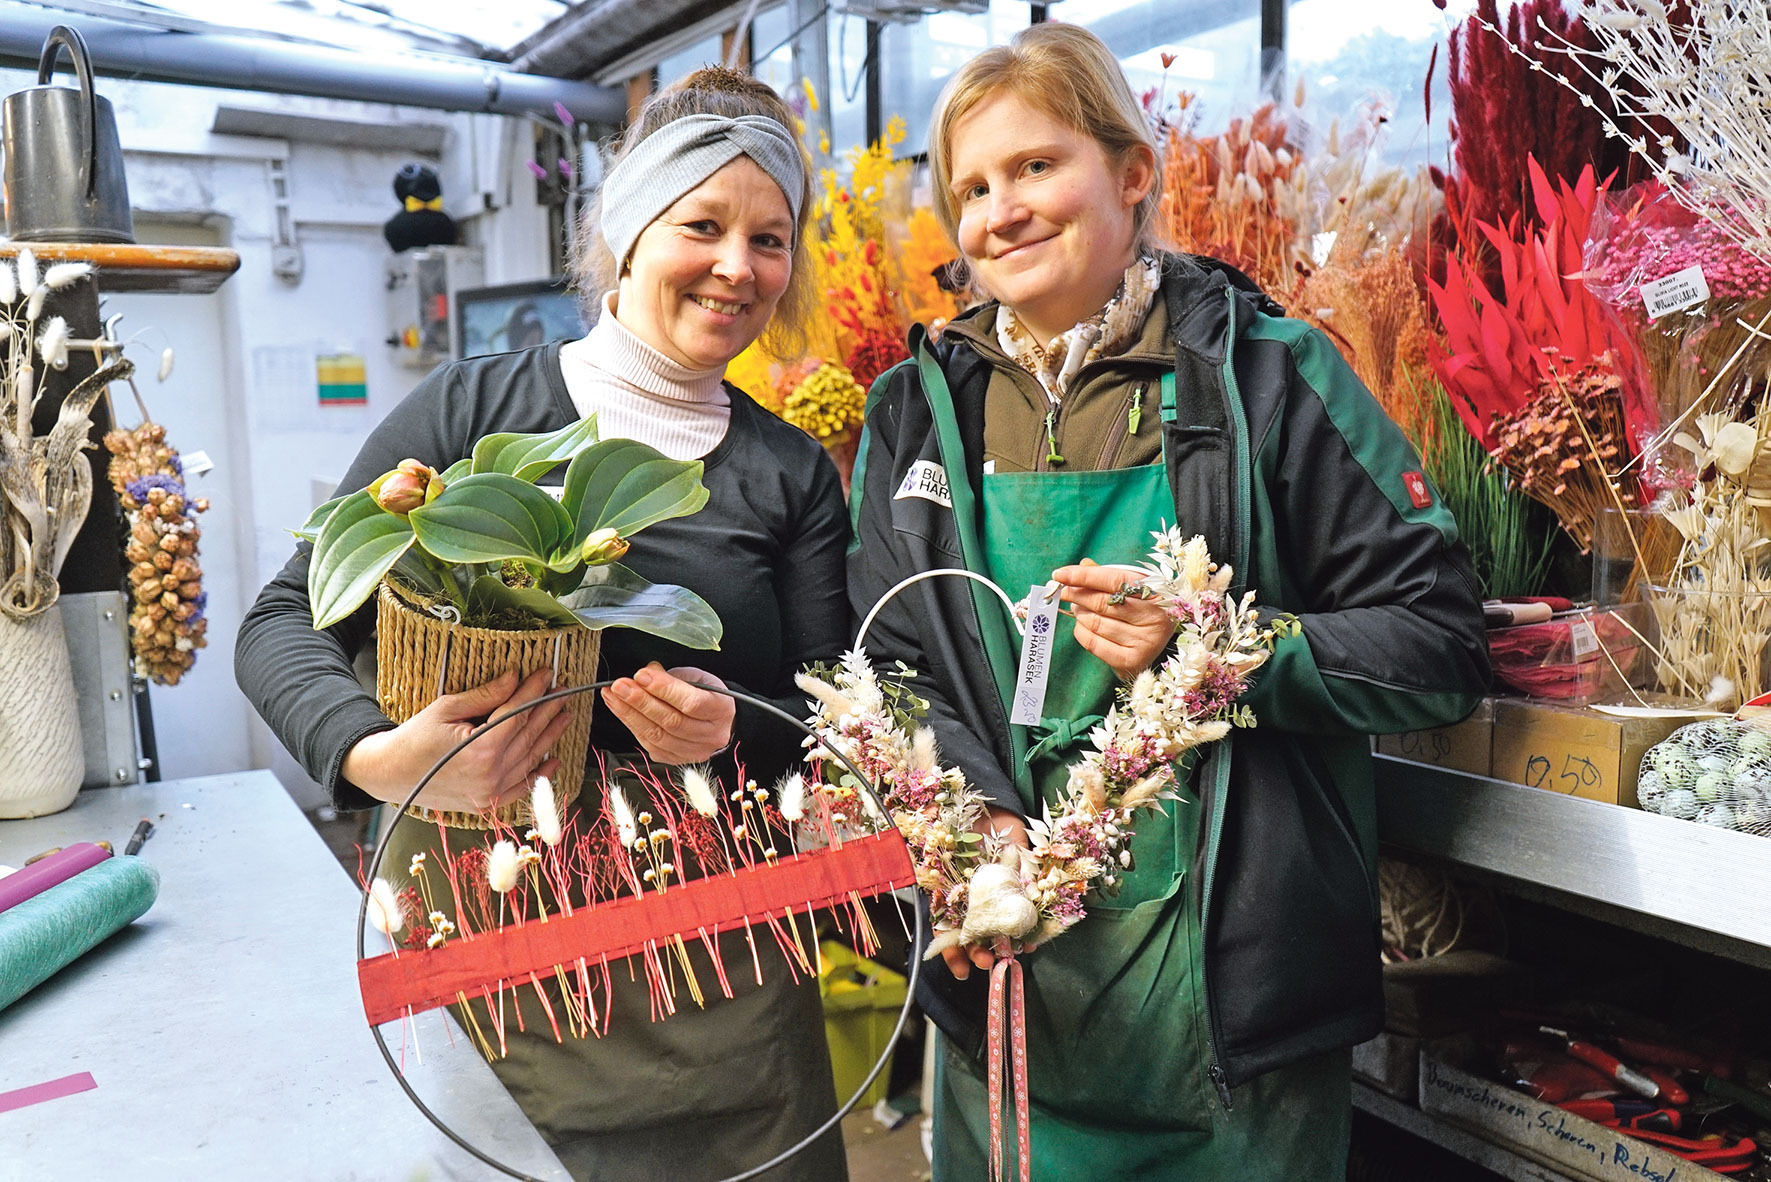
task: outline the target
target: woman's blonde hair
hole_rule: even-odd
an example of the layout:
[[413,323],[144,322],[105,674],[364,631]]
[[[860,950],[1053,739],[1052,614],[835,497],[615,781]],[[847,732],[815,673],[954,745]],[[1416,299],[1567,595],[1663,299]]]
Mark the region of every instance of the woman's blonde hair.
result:
[[1150,124],[1111,51],[1095,34],[1077,25],[1045,21],[1022,30],[1007,45],[989,49],[968,61],[944,86],[931,117],[928,148],[935,212],[949,237],[957,242],[958,206],[951,188],[951,138],[956,125],[980,104],[1005,92],[1013,94],[1068,127],[1097,141],[1113,165],[1121,166],[1140,148],[1148,149],[1155,161],[1153,185],[1134,211],[1134,243],[1138,253],[1150,253],[1163,246],[1155,216],[1162,198],[1161,155]]
[[[797,137],[796,122],[783,100],[765,84],[741,72],[710,65],[696,71],[651,96],[622,137],[608,168],[612,169],[641,141],[667,124],[693,114],[714,114],[734,118],[751,115],[773,119]],[[812,167],[802,148],[804,180],[792,254],[792,276],[762,337],[764,347],[777,358],[796,358],[805,352],[808,326],[817,296],[806,233],[813,213]],[[586,308],[586,319],[593,322],[602,310],[592,304],[619,281],[619,267],[601,234],[601,194],[580,217],[569,263],[571,280]]]

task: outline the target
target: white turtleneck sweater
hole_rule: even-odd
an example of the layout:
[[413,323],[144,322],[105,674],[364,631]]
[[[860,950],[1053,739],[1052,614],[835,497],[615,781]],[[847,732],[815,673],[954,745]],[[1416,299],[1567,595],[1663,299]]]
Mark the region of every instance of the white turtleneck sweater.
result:
[[568,392],[580,416],[596,414],[599,438],[625,438],[648,444],[673,460],[698,459],[713,450],[725,436],[730,418],[729,399],[722,385],[724,367],[697,371],[678,364],[636,336],[616,319],[614,291],[603,295],[603,314],[585,337],[560,347],[560,362]]

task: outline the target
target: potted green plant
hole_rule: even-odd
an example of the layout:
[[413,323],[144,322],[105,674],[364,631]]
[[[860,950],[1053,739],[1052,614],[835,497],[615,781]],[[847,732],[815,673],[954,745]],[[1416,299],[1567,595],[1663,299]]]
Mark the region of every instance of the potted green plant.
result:
[[[440,472],[409,459],[365,487],[322,504],[295,534],[314,543],[308,584],[315,628],[329,627],[377,595],[377,695],[389,717],[402,722],[438,696],[475,686],[513,667],[521,673],[551,666],[560,685],[593,681],[601,629],[633,627],[694,649],[718,648],[721,623],[705,600],[681,586],[651,583],[619,562],[634,535],[657,522],[694,513],[707,502],[700,461],[673,461],[645,444],[625,439],[599,440],[593,416],[552,433],[488,435],[477,442],[471,455]],[[574,719],[555,751],[562,767],[555,787],[563,802],[578,791],[588,744],[591,694],[571,698]],[[566,472],[557,491],[535,483],[564,463]],[[450,814],[440,818],[454,824],[483,824],[486,819]]]

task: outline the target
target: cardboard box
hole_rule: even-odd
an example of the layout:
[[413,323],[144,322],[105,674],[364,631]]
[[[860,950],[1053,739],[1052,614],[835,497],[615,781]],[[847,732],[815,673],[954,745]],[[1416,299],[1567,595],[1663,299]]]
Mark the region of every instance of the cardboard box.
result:
[[1484,699],[1470,716],[1457,724],[1425,730],[1378,736],[1376,748],[1379,753],[1412,761],[1483,776],[1491,775],[1492,759],[1491,749],[1494,723],[1494,699]]
[[1410,961],[1385,964],[1382,971],[1386,1031],[1420,1038],[1437,1039],[1479,1027],[1498,1008],[1528,994],[1532,976],[1525,967],[1489,953],[1468,948]]
[[1689,718],[1619,718],[1598,713],[1587,707],[1518,699],[1500,699],[1495,702],[1491,776],[1568,795],[1637,807],[1636,784],[1643,754]]
[[1423,1048],[1420,1069],[1420,1107],[1543,1164],[1593,1182],[1641,1182],[1655,1178],[1667,1182],[1720,1182],[1725,1176],[1650,1145],[1473,1074],[1458,1066],[1456,1050],[1432,1044]]
[[1420,1041],[1416,1038],[1384,1031],[1369,1041],[1353,1046],[1351,1053],[1352,1071],[1355,1076],[1389,1095],[1411,1102],[1417,1097],[1420,1059]]

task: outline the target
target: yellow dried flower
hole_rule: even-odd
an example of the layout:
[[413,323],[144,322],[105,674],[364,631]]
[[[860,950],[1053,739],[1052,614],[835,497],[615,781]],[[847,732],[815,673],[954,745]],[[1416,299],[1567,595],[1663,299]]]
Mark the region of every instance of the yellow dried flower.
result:
[[782,418],[822,442],[839,440],[861,424],[867,394],[846,367],[834,362],[826,362],[796,386],[784,401]]

